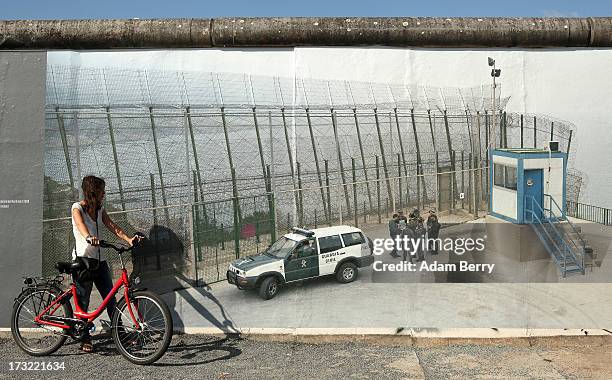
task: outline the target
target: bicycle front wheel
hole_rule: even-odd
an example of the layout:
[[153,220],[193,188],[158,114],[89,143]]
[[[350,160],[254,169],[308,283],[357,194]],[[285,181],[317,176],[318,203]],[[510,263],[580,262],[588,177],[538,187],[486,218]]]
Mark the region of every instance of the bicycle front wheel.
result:
[[173,326],[171,314],[165,302],[155,293],[148,291],[137,291],[130,298],[132,313],[139,323],[137,328],[131,315],[124,297],[118,304],[112,318],[112,337],[120,353],[128,360],[133,363],[142,365],[151,364],[163,356],[169,346],[172,336]]

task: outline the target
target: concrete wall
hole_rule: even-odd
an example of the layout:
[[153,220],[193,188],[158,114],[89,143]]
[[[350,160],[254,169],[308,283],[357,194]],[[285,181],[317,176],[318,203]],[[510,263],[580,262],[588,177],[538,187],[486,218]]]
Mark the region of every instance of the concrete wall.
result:
[[21,275],[40,275],[41,267],[42,232],[43,158],[43,141],[46,68],[46,52],[0,52],[0,254],[2,258],[0,264],[0,327],[8,326],[13,300],[23,286]]

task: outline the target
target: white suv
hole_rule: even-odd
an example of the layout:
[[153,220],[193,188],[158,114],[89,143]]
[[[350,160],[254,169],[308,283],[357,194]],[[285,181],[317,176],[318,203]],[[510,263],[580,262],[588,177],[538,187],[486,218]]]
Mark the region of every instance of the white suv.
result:
[[335,226],[310,230],[293,228],[291,233],[285,234],[261,254],[243,258],[233,261],[228,268],[227,275],[228,282],[235,285],[240,289],[258,289],[261,297],[266,300],[274,297],[278,292],[279,287],[283,284],[326,275],[335,275],[339,282],[346,283],[354,281],[357,277],[359,268],[371,265],[375,259],[372,253],[372,243],[363,233],[360,229],[349,226]]

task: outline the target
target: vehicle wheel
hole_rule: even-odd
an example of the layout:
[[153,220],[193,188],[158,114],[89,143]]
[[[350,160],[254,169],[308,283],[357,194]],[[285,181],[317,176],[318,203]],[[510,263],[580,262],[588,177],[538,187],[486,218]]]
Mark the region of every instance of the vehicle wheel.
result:
[[270,299],[276,296],[278,292],[279,288],[279,282],[277,278],[272,276],[266,278],[262,281],[260,285],[259,292],[260,297],[266,300]]
[[354,281],[358,275],[358,271],[357,266],[353,263],[349,262],[341,265],[338,270],[336,274],[336,278],[338,282],[344,283],[348,283]]
[[[38,288],[36,289],[27,290],[20,295],[14,304],[11,317],[11,330],[14,340],[21,349],[30,355],[35,356],[47,356],[58,350],[65,342],[67,338],[63,329],[51,326],[37,324],[33,319],[54,301],[61,293],[60,289],[46,288]],[[73,318],[73,313],[72,308],[69,302],[65,302],[51,315],[60,317]]]
[[124,298],[119,301],[113,314],[112,323],[112,337],[119,351],[126,359],[135,364],[144,365],[150,364],[156,361],[164,355],[171,341],[173,330],[173,324],[171,315],[167,305],[157,294],[149,291],[137,291],[130,298],[131,307],[134,317],[138,320],[139,328],[136,327]]

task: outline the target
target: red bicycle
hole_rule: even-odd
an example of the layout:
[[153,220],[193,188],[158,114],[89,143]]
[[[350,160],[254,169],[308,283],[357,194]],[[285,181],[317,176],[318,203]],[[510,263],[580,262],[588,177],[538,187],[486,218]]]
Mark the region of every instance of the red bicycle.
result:
[[[100,247],[112,248],[119,253],[121,264],[121,275],[109,294],[97,309],[89,313],[79,308],[77,292],[73,281],[66,291],[61,289],[63,278],[62,273],[71,275],[83,269],[81,261],[65,262],[58,262],[56,266],[60,274],[54,278],[24,278],[25,287],[15,300],[11,320],[11,329],[14,340],[23,351],[34,356],[50,355],[61,347],[69,337],[79,340],[86,334],[93,321],[102,314],[110,300],[123,288],[123,297],[117,302],[111,323],[112,338],[119,352],[130,362],[142,365],[151,364],[163,356],[171,341],[173,330],[172,318],[168,307],[162,299],[155,293],[135,287],[140,280],[136,279],[130,281],[124,264],[122,253],[132,251],[132,247],[117,246],[100,240]],[[70,300],[74,300],[75,309],[74,313]]]

